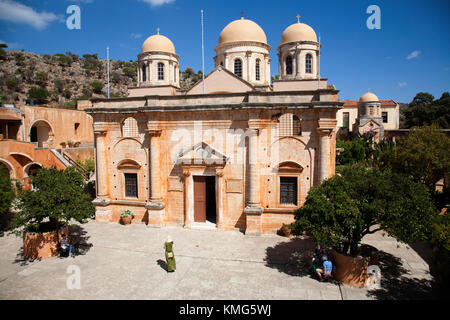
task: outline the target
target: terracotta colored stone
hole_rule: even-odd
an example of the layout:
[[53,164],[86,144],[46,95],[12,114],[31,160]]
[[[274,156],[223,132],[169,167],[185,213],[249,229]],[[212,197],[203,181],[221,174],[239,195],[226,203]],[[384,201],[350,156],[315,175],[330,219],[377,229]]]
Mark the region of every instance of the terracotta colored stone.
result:
[[24,233],[23,248],[23,252],[25,257],[33,259],[42,258],[47,258],[59,255],[58,254],[58,246],[60,242],[62,233],[68,234],[68,227],[63,228],[58,231],[54,231],[45,233]]

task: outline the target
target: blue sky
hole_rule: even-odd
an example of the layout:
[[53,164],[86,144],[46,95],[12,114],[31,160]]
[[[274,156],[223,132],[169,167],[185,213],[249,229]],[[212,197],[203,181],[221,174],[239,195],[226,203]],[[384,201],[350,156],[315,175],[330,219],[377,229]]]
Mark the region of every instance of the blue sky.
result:
[[[45,54],[63,53],[69,51],[81,55],[85,53],[98,53],[100,58],[106,58],[106,47],[110,46],[110,59],[127,60],[136,60],[145,39],[156,32],[157,26],[161,29],[160,33],[172,39],[179,57],[182,71],[188,66],[197,71],[201,69],[201,33],[200,10],[205,10],[205,69],[208,74],[213,68],[214,48],[217,44],[220,32],[230,22],[239,18],[243,9],[245,18],[253,20],[264,29],[271,49],[271,75],[278,74],[277,47],[284,29],[297,21],[296,16],[299,12],[301,22],[308,24],[321,36],[322,47],[321,64],[321,76],[326,78],[340,90],[339,99],[357,99],[369,89],[381,99],[393,99],[399,102],[410,102],[418,91],[426,91],[439,98],[443,92],[450,91],[450,43],[449,39],[450,23],[450,0],[386,0],[382,1],[350,0],[295,1],[237,0],[218,1],[210,0],[0,0],[0,41],[7,43],[11,48]],[[81,8],[81,30],[70,30],[66,27],[67,9],[73,3]],[[381,29],[368,30],[366,23],[369,16],[366,12],[369,5],[378,5],[381,11]]]

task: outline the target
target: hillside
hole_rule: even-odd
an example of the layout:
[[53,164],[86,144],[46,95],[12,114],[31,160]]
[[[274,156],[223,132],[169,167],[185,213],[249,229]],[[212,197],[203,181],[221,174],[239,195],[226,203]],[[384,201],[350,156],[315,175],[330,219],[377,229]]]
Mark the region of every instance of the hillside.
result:
[[[76,100],[85,99],[107,96],[107,60],[99,59],[97,54],[85,54],[81,56],[67,52],[63,54],[47,55],[12,50],[8,51],[1,50],[0,55],[0,103],[13,103],[17,105],[25,104],[28,98],[32,98],[35,104],[45,104],[51,107],[76,108]],[[110,97],[126,97],[128,87],[136,86],[137,68],[137,61],[124,61],[110,60]],[[189,89],[201,76],[201,72],[196,74],[190,67],[180,74],[180,85],[182,89]]]

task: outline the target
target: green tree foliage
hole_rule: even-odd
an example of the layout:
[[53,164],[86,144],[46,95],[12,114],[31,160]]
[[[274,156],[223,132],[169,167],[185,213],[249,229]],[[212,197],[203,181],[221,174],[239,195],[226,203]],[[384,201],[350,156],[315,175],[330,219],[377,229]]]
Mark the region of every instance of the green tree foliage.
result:
[[8,47],[7,44],[3,43],[0,43],[0,60],[6,60],[7,56],[7,54],[5,50],[3,49],[6,49]]
[[435,123],[445,129],[450,129],[450,95],[447,91],[443,93],[440,99],[433,100],[435,99],[430,93],[420,92],[415,97],[408,107],[403,113],[405,120],[405,125],[408,129],[414,126],[420,126],[429,125]]
[[71,65],[73,61],[71,57],[64,54],[61,54],[59,53],[54,55],[54,57],[56,57],[58,62],[60,66],[65,66],[63,67],[69,66]]
[[9,90],[14,91],[17,89],[19,82],[16,78],[10,78],[5,81],[5,83],[6,85]]
[[65,85],[63,80],[59,79],[55,79],[54,81],[54,85],[56,90],[58,93],[62,93],[64,89],[64,85]]
[[34,76],[35,80],[37,84],[42,86],[46,84],[48,80],[48,74],[46,72],[42,71],[40,72],[36,72]]
[[16,234],[20,234],[22,230],[33,232],[42,232],[54,230],[61,226],[68,224],[72,219],[80,223],[86,223],[88,218],[92,217],[95,211],[95,207],[90,200],[90,196],[85,192],[86,184],[81,174],[74,169],[70,167],[64,170],[58,170],[54,167],[49,169],[45,168],[39,170],[37,174],[31,178],[35,190],[24,190],[19,193],[17,207],[19,210],[15,216],[11,223],[11,228]]
[[91,81],[91,86],[93,90],[93,92],[97,94],[101,94],[102,92],[103,86],[104,86],[103,82],[97,81],[93,81],[92,83]]
[[9,173],[6,168],[2,165],[0,163],[0,214],[2,214],[7,213],[10,208],[11,208],[11,204],[15,196],[15,195],[9,175]]
[[444,177],[450,175],[450,138],[444,133],[440,131],[438,125],[430,125],[432,126],[413,127],[408,135],[399,140],[390,160],[393,170],[410,176],[415,180],[424,183],[433,191],[436,183]]
[[45,88],[41,87],[31,87],[28,92],[28,99],[32,99],[38,104],[40,104],[45,103],[50,94]]
[[450,214],[448,213],[443,216],[438,216],[435,220],[433,224],[431,244],[433,245],[434,249],[434,259],[439,273],[447,284],[450,285]]
[[342,176],[335,176],[325,181],[319,186],[311,188],[303,207],[295,212],[295,221],[292,226],[293,233],[299,235],[307,231],[322,245],[331,246],[343,253],[356,254],[360,242],[365,235],[383,229],[400,241],[409,242],[428,239],[430,235],[431,223],[437,212],[431,200],[429,191],[423,184],[415,182],[411,179],[405,176],[387,171],[383,172],[378,169],[355,165],[342,168]]

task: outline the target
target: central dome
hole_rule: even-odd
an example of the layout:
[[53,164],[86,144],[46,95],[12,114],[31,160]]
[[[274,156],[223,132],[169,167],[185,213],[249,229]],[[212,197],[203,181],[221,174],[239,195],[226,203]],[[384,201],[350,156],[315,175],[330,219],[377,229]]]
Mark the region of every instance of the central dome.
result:
[[266,35],[262,28],[257,24],[253,21],[242,18],[241,19],[233,21],[226,26],[222,31],[219,38],[219,45],[227,43],[242,41],[249,41],[258,42],[262,43],[267,44],[267,40]]
[[164,36],[158,33],[158,34],[150,36],[150,37],[146,39],[142,46],[142,53],[147,52],[155,51],[166,52],[175,54],[175,48],[171,40]]
[[304,41],[312,41],[317,42],[317,37],[315,32],[309,25],[302,23],[298,22],[293,24],[286,28],[282,34],[281,41],[281,45],[291,42]]

